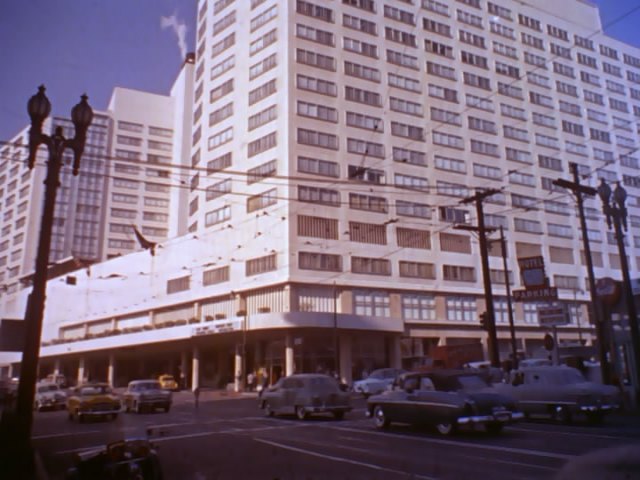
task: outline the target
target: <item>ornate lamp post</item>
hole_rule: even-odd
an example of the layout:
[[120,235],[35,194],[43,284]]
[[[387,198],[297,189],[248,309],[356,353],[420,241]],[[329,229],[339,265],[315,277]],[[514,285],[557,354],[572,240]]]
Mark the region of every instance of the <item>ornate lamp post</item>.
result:
[[601,183],[597,190],[603,205],[603,211],[606,217],[609,230],[613,224],[618,247],[623,278],[623,285],[631,335],[633,351],[635,377],[633,380],[636,395],[635,398],[637,403],[640,399],[638,393],[640,386],[640,336],[638,331],[637,314],[629,273],[629,267],[625,250],[623,229],[627,231],[627,210],[625,204],[627,196],[626,190],[620,184],[620,182],[616,182],[616,187],[613,193],[613,203],[611,203],[612,191],[609,185],[601,178]]
[[31,121],[31,128],[29,134],[29,146],[28,167],[33,170],[38,147],[42,144],[46,145],[49,151],[45,184],[45,194],[33,284],[33,288],[28,300],[25,319],[25,338],[16,408],[18,423],[18,438],[21,446],[30,449],[30,435],[33,419],[33,406],[37,374],[44,308],[46,293],[47,274],[51,241],[51,237],[57,189],[59,185],[59,175],[63,162],[63,151],[68,148],[73,149],[74,157],[72,169],[74,176],[78,174],[86,139],[86,134],[93,117],[93,112],[87,101],[88,97],[82,94],[81,101],[71,110],[71,116],[75,129],[75,138],[69,139],[64,138],[62,127],[57,126],[52,136],[42,133],[42,124],[51,111],[51,104],[45,94],[45,86],[39,86],[38,93],[30,98],[27,108]]

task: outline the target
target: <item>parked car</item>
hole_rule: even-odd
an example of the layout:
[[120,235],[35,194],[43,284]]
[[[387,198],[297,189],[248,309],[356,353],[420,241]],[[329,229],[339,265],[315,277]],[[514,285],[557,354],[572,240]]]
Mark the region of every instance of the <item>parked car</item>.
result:
[[105,383],[88,383],[79,386],[72,389],[67,400],[67,407],[68,415],[70,420],[76,419],[80,422],[83,422],[85,418],[94,417],[106,417],[115,420],[121,408],[120,400],[109,385]]
[[498,390],[516,399],[526,416],[541,415],[549,416],[559,422],[570,423],[576,415],[585,415],[590,422],[599,423],[605,414],[620,407],[621,403],[620,393],[615,387],[587,381],[580,371],[574,368],[565,366],[538,366],[518,369],[511,372],[510,381],[496,386]]
[[180,390],[178,384],[173,375],[163,374],[158,377],[158,381],[162,389],[174,391]]
[[443,435],[455,434],[459,427],[483,425],[489,433],[499,433],[505,425],[521,420],[524,416],[518,409],[515,400],[498,393],[477,373],[461,370],[444,369],[431,372],[416,372],[403,374],[398,377],[391,390],[369,397],[367,401],[366,415],[372,418],[377,429],[385,429],[393,422],[435,426],[438,432]]
[[351,410],[349,393],[341,389],[337,381],[328,375],[318,374],[296,374],[280,378],[274,385],[262,391],[258,404],[268,417],[277,414],[295,414],[300,420],[304,420],[311,414],[330,413],[338,420],[342,419],[345,413]]
[[380,393],[390,388],[397,376],[406,372],[406,370],[394,368],[385,368],[372,371],[366,378],[353,382],[353,391],[361,394],[366,397]]
[[66,378],[63,374],[49,374],[46,378],[46,382],[53,383],[57,384],[59,387],[63,389],[68,387],[69,383]]
[[34,404],[34,410],[41,411],[47,409],[56,410],[65,408],[67,399],[67,395],[56,383],[40,382],[36,385]]
[[153,411],[158,408],[160,408],[167,412],[169,411],[172,403],[172,395],[170,391],[163,389],[158,381],[152,380],[134,380],[129,383],[127,388],[123,395],[122,402],[124,408],[126,412],[132,411],[139,413],[145,410],[149,410]]

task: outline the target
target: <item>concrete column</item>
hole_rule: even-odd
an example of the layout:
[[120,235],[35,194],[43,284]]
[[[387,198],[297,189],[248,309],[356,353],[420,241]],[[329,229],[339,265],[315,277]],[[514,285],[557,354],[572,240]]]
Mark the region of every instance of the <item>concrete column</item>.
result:
[[60,359],[55,359],[54,364],[54,372],[53,370],[54,375],[60,375],[61,365]]
[[351,336],[342,333],[339,337],[340,359],[339,373],[341,381],[351,386],[353,380],[352,375],[352,347]]
[[199,387],[199,375],[200,353],[198,347],[194,346],[192,352],[192,376],[191,383],[192,391]]
[[292,375],[294,372],[294,346],[293,337],[291,334],[287,334],[285,338],[285,376]]
[[401,348],[400,335],[393,335],[390,340],[390,367],[395,368],[401,368],[402,366]]
[[187,351],[182,351],[181,354],[180,373],[180,377],[179,381],[180,383],[179,388],[187,388],[188,358]]
[[107,382],[113,387],[115,387],[115,356],[114,354],[110,354],[108,360],[107,378]]
[[84,357],[80,357],[78,365],[77,378],[77,382],[79,385],[83,383],[85,376],[85,359]]
[[239,392],[244,390],[245,375],[244,368],[244,353],[242,344],[236,344],[235,348],[234,371],[234,391]]

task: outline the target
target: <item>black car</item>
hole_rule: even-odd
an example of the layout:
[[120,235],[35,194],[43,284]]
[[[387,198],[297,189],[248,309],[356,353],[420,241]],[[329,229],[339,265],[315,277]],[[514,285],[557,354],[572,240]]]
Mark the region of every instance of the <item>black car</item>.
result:
[[387,428],[391,422],[434,425],[440,434],[449,435],[457,431],[459,427],[483,425],[489,433],[499,433],[505,425],[525,418],[518,409],[515,401],[509,397],[494,392],[492,387],[477,373],[459,370],[443,370],[429,372],[407,373],[399,376],[391,390],[378,395],[371,396],[367,402],[367,416],[372,417],[377,428],[382,429]]

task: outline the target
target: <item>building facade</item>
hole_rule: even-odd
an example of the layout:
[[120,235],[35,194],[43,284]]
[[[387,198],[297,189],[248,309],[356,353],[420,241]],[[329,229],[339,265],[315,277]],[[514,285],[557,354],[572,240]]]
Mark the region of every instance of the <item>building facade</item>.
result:
[[[478,241],[472,234],[453,227],[458,224],[477,225],[476,211],[460,203],[482,187],[500,190],[484,204],[484,223],[505,229],[509,256],[505,274],[499,249],[491,249],[489,261],[493,283],[500,352],[509,352],[505,280],[521,289],[516,258],[544,256],[547,274],[571,313],[571,323],[561,331],[561,340],[594,342],[587,312],[588,293],[580,226],[572,196],[552,184],[556,178],[570,178],[569,163],[576,163],[583,182],[595,186],[597,178],[622,182],[628,190],[629,231],[627,243],[633,277],[640,271],[640,191],[638,158],[640,105],[640,51],[602,34],[598,9],[585,1],[539,1],[533,6],[513,0],[433,0],[253,1],[199,0],[193,84],[191,155],[182,172],[189,172],[186,219],[186,235],[161,244],[153,257],[143,252],[115,259],[78,276],[78,287],[87,297],[85,311],[48,313],[45,359],[82,365],[92,357],[101,376],[124,369],[123,378],[170,369],[190,381],[241,382],[246,369],[267,368],[271,376],[309,369],[334,369],[347,381],[363,368],[402,363],[402,359],[425,355],[436,345],[486,340],[477,318],[485,310]],[[620,277],[620,261],[613,234],[608,231],[597,199],[586,199],[586,213],[596,277]],[[542,346],[545,330],[540,327],[536,303],[516,303],[515,320],[519,349],[534,355]],[[122,287],[116,303],[100,297],[96,269],[111,288]]]

